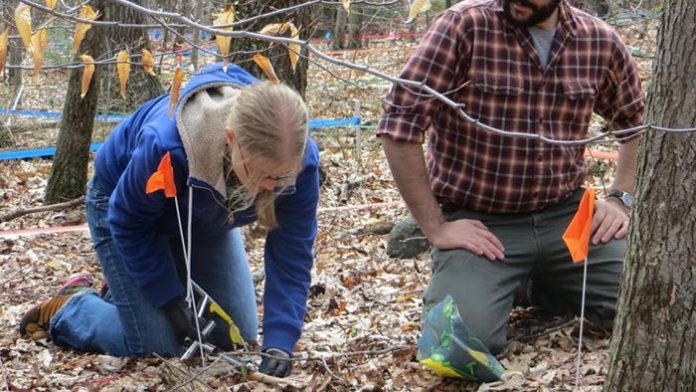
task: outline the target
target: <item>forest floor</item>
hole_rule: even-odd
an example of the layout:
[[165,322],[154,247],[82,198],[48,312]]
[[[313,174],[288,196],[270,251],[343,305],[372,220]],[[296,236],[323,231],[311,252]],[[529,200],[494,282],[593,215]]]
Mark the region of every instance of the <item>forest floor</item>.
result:
[[[390,259],[386,253],[386,231],[407,214],[394,185],[379,144],[369,126],[377,123],[381,100],[390,85],[357,71],[328,66],[330,71],[344,80],[339,80],[313,64],[309,73],[308,101],[313,118],[352,118],[356,99],[360,100],[364,135],[358,163],[353,129],[323,129],[313,133],[321,149],[321,166],[327,181],[322,185],[315,264],[304,332],[296,350],[295,370],[291,378],[296,387],[285,386],[285,390],[340,391],[569,391],[574,389],[578,320],[538,318],[526,309],[517,309],[511,314],[510,345],[498,358],[506,370],[503,381],[487,384],[444,379],[423,368],[416,360],[422,294],[430,275],[430,255],[403,260]],[[33,340],[18,336],[17,323],[25,311],[42,300],[49,298],[69,275],[83,271],[100,280],[101,274],[87,231],[73,232],[0,238],[0,355],[2,376],[0,389],[15,391],[162,391],[174,389],[180,380],[194,380],[178,389],[183,390],[255,391],[276,390],[277,386],[246,380],[219,361],[211,368],[201,369],[195,361],[185,363],[157,358],[123,359],[62,349],[46,339]],[[40,206],[51,166],[51,160],[0,161],[0,216],[11,211]],[[336,55],[397,75],[416,40],[371,42],[366,51],[347,51]],[[584,340],[580,391],[600,391],[607,370],[609,335],[590,331]],[[80,225],[85,222],[84,206],[75,208],[30,214],[0,224],[0,231]],[[67,77],[66,72],[50,72],[41,85],[28,88],[22,101],[25,109],[60,110]],[[51,123],[15,117],[13,128],[19,147],[53,145],[57,130]],[[635,49],[645,81],[649,81],[650,57],[654,47],[654,22],[641,28],[621,29],[627,42]],[[253,225],[244,231],[253,274],[262,276],[263,232]],[[611,182],[613,163],[591,158],[592,172],[587,185],[601,189]],[[257,280],[257,295],[262,294],[263,278]],[[614,145],[601,145],[595,150],[615,150]],[[108,132],[108,126],[101,124],[96,134]]]

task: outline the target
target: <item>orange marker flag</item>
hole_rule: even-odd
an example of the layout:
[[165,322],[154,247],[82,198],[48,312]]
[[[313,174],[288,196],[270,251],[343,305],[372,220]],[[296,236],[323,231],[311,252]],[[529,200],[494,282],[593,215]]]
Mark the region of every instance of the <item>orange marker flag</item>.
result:
[[574,263],[581,262],[588,257],[589,246],[594,208],[595,194],[594,190],[587,189],[584,194],[580,202],[578,210],[564,233],[562,237],[569,250]]
[[161,160],[156,171],[151,175],[147,182],[146,189],[146,194],[149,194],[159,190],[164,190],[164,194],[168,198],[176,197],[177,193],[176,187],[174,179],[173,168],[171,164],[171,157],[170,152],[167,152]]

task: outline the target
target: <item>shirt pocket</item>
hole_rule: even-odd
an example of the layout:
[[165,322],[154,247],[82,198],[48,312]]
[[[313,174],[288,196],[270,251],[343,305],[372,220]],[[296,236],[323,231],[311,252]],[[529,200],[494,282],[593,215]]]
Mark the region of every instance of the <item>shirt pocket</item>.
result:
[[522,128],[518,122],[521,115],[520,109],[524,107],[526,93],[522,79],[512,75],[492,75],[487,72],[471,77],[470,87],[464,92],[460,102],[464,104],[464,110],[478,120],[488,125],[496,127],[503,127]]
[[597,93],[597,89],[594,85],[587,81],[579,80],[574,81],[567,81],[563,83],[563,93],[566,98],[570,100],[586,100],[591,99],[593,100]]
[[586,131],[590,124],[598,90],[594,84],[585,80],[576,79],[574,80],[565,80],[562,84],[564,103],[558,106],[560,118],[572,124],[576,130],[582,132]]

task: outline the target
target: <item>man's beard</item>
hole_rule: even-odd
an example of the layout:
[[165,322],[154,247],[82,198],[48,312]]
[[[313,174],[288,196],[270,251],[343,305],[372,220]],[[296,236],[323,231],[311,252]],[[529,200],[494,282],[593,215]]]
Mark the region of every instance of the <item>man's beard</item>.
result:
[[[536,25],[542,22],[551,16],[553,13],[559,6],[562,0],[552,0],[547,4],[543,6],[538,6],[532,3],[528,0],[503,0],[503,4],[504,14],[511,23],[521,27],[528,27]],[[532,11],[531,15],[523,20],[517,19],[512,15],[511,4],[513,2],[519,5],[529,7]]]

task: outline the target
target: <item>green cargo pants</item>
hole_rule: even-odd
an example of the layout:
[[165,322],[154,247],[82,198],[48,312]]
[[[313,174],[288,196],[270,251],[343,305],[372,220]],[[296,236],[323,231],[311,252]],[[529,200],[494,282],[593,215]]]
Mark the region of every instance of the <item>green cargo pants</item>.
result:
[[[478,213],[462,209],[442,208],[447,220],[468,219],[480,220],[500,239],[505,249],[505,258],[501,261],[492,261],[465,250],[433,250],[432,255],[432,278],[424,294],[424,314],[448,295],[452,296],[459,309],[461,317],[473,335],[485,343],[493,354],[501,353],[506,343],[506,327],[512,307],[514,294],[523,281],[532,278],[532,304],[556,314],[580,313],[583,267],[582,263],[574,264],[561,237],[576,211],[583,192],[581,188],[562,203],[538,212],[500,215]],[[605,244],[591,245],[589,255],[585,315],[588,320],[611,331],[614,319],[625,250],[625,240],[615,240]]]

